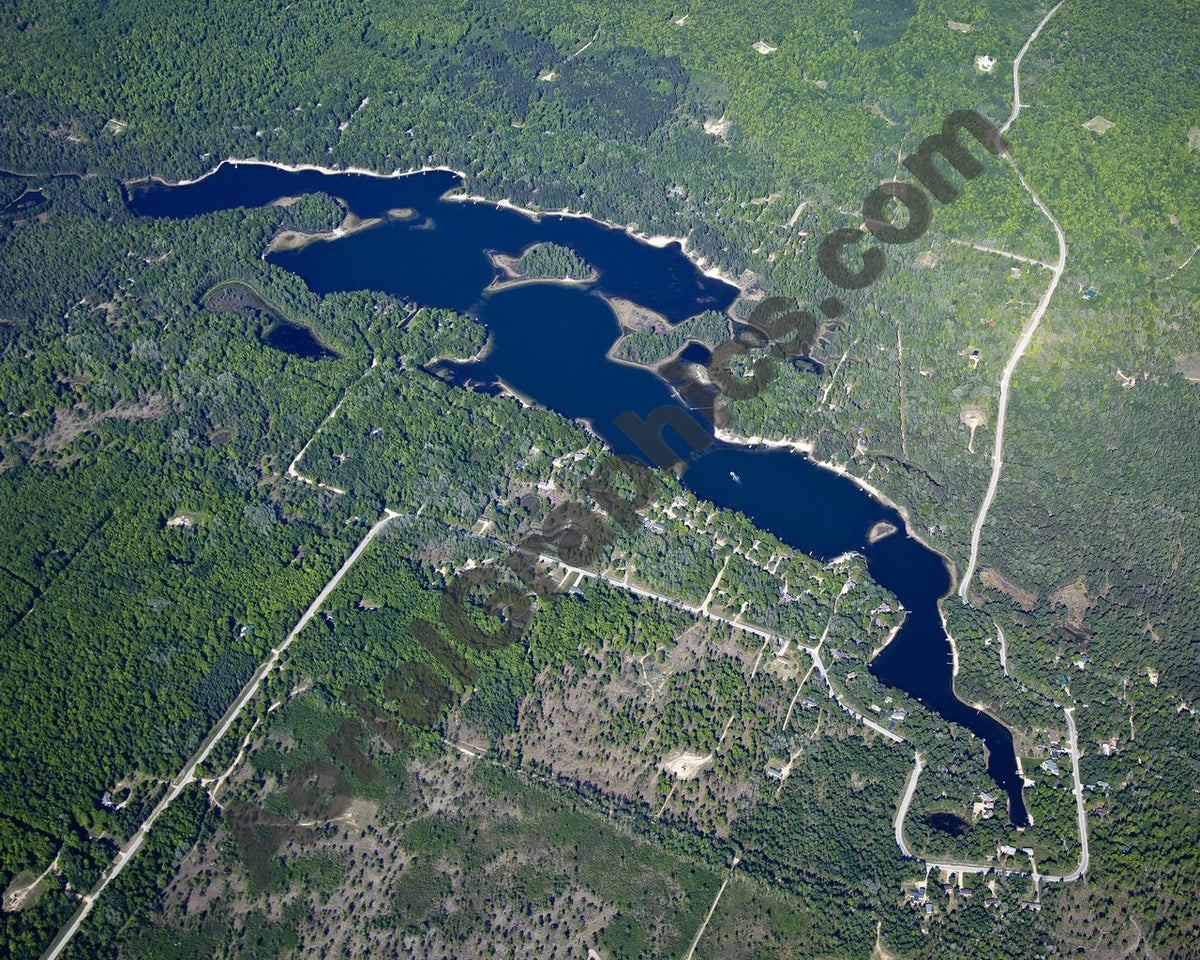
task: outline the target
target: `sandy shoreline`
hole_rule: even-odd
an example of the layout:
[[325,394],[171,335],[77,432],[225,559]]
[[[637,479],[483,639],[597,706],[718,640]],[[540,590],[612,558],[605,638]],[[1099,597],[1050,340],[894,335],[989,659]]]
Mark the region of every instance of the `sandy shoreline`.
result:
[[897,532],[896,526],[886,521],[880,521],[871,528],[868,534],[868,543],[873,544]]
[[[546,216],[556,216],[589,219],[614,229],[621,230],[639,241],[658,248],[678,244],[684,256],[707,276],[720,280],[741,291],[743,286],[717,268],[708,266],[705,260],[688,250],[688,238],[663,235],[653,235],[584,213],[566,209],[551,211],[536,210],[516,204],[509,198],[494,200],[477,195],[455,194],[444,197],[447,201],[484,203],[515,211],[536,221]],[[736,444],[790,449],[807,456],[817,465],[845,477],[883,504],[895,510],[904,520],[909,535],[943,558],[949,569],[952,584],[958,581],[957,569],[953,560],[929,544],[915,532],[909,509],[891,499],[876,486],[852,473],[845,466],[811,457],[816,446],[809,440],[772,440],[755,435],[748,437],[718,428],[714,434],[719,440]],[[215,173],[227,163],[272,166],[289,172],[312,171],[330,175],[351,174],[391,179],[427,172],[442,171],[452,173],[466,180],[466,173],[446,166],[423,167],[386,173],[357,167],[335,168],[313,164],[286,164],[254,158],[229,157],[200,177],[173,182],[157,176],[141,178],[126,183],[154,181],[170,186],[185,185],[198,182]]]
[[351,214],[346,217],[342,224],[332,230],[316,232],[308,232],[293,230],[282,230],[274,235],[261,256],[262,260],[272,252],[302,249],[315,242],[328,242],[371,229],[385,222],[385,218],[379,217],[360,219]]
[[821,460],[812,455],[815,448],[813,442],[805,439],[787,440],[771,440],[756,435],[747,437],[718,427],[715,434],[718,439],[732,444],[790,449],[807,456],[814,464],[845,477],[883,504],[899,513],[905,523],[906,533],[943,559],[949,570],[952,593],[953,586],[958,580],[957,568],[952,558],[931,545],[916,532],[908,508],[894,501],[875,485],[851,472],[843,465]]
[[158,175],[150,175],[121,181],[127,185],[149,182],[156,182],[166,186],[185,186],[200,182],[215,174],[226,164],[237,166],[242,165],[271,166],[288,172],[316,172],[328,175],[337,175],[346,174],[366,176],[381,179],[393,179],[421,173],[442,171],[453,173],[465,179],[467,174],[446,166],[424,167],[402,170],[398,169],[387,173],[359,167],[338,168],[311,164],[286,164],[252,157],[248,158],[230,157],[219,162],[211,169],[197,177],[185,180],[170,181]]
[[573,277],[569,276],[553,277],[530,276],[523,274],[517,269],[517,265],[528,252],[540,244],[536,243],[528,245],[517,257],[487,250],[487,256],[494,266],[502,271],[506,278],[497,277],[485,288],[484,293],[492,293],[537,283],[574,287],[586,287],[596,282],[599,278],[599,273],[593,268],[586,277]]
[[890,645],[901,629],[908,618],[908,612],[905,610],[904,615],[898,623],[893,627],[880,645],[871,652],[867,659],[868,666],[882,652]]
[[[961,697],[957,689],[957,679],[960,669],[960,658],[956,641],[949,628],[943,604],[954,592],[954,586],[958,580],[956,565],[950,557],[930,544],[913,531],[909,510],[898,504],[871,483],[850,473],[844,466],[820,460],[812,456],[814,444],[806,440],[769,440],[755,435],[747,437],[719,428],[715,432],[718,439],[734,444],[789,449],[807,456],[815,464],[845,477],[885,505],[897,511],[904,520],[907,534],[943,559],[949,570],[951,584],[946,594],[937,600],[937,610],[951,653],[952,664],[951,691],[954,697],[964,704],[986,714],[1011,733],[1014,727],[1000,717],[989,705],[977,702],[968,702]],[[881,653],[894,639],[907,619],[907,610],[904,619],[891,630],[882,644],[870,654],[868,663]],[[852,551],[830,562],[835,562],[856,553]]]
[[[719,427],[713,432],[717,439],[729,443],[747,446],[760,446],[779,449],[788,449],[801,454],[810,455],[814,449],[814,445],[811,441],[803,440],[785,440],[769,439],[756,435],[746,436]],[[813,460],[821,465],[833,470],[833,465]]]
[[716,267],[709,266],[704,258],[688,250],[688,238],[663,235],[651,235],[639,230],[633,230],[627,225],[596,217],[591,214],[563,208],[558,210],[538,210],[518,205],[508,197],[496,200],[478,195],[455,194],[443,197],[446,201],[483,203],[514,211],[536,221],[548,216],[591,220],[627,234],[637,240],[657,248],[664,248],[678,243],[684,256],[706,276],[719,280],[741,291],[743,287],[739,282]]
[[[668,355],[657,361],[645,363],[625,358],[619,355],[622,345],[634,331],[624,329],[606,353],[606,358],[612,362],[651,372],[663,379],[659,372],[660,368],[667,364],[678,361],[680,355],[686,350],[690,343],[699,341],[686,340]],[[686,402],[674,384],[670,384],[671,392],[686,406]],[[702,382],[709,382],[706,378]]]
[[484,288],[484,293],[492,293],[537,284],[553,285],[578,288],[586,287],[595,281],[595,277],[581,279],[569,277],[522,277],[524,278],[503,280],[497,279]]
[[[566,208],[550,211],[536,210],[516,204],[510,198],[492,199],[478,195],[455,194],[442,197],[448,202],[478,202],[516,211],[536,221],[545,216],[555,216],[588,219],[623,232],[648,245],[661,248],[677,242],[683,255],[708,277],[720,280],[742,292],[743,288],[738,281],[689,250],[688,238],[648,234],[640,230],[632,230],[626,225],[619,224]],[[245,158],[229,157],[198,177],[185,180],[171,181],[157,175],[124,180],[125,185],[155,181],[165,186],[185,186],[199,182],[214,174],[226,164],[269,166],[289,172],[311,171],[329,175],[350,174],[386,179],[394,179],[422,173],[442,171],[455,174],[465,182],[468,177],[466,173],[443,165],[382,172],[359,167],[336,168],[314,164],[288,164],[251,157]]]

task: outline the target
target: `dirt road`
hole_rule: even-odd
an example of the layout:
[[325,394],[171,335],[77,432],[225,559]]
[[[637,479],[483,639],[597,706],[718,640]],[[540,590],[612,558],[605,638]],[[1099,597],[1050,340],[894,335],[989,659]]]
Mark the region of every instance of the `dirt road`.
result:
[[[976,568],[982,529],[995,496],[1003,464],[1003,446],[1011,379],[1018,363],[1026,350],[1041,321],[1065,269],[1068,251],[1062,227],[1029,185],[1013,159],[1011,153],[1006,151],[1004,157],[1016,173],[1022,186],[1055,230],[1059,251],[1057,263],[1049,266],[1052,274],[1051,282],[1027,323],[1003,371],[1000,383],[1000,395],[992,457],[992,471],[988,486],[972,531],[969,559],[963,574],[958,593],[963,602],[967,603],[970,582]],[[1012,113],[1000,130],[1005,134],[1018,117],[1022,104],[1020,98],[1020,65],[1026,53],[1043,28],[1065,0],[1060,0],[1039,23],[1016,57],[1013,68],[1014,100]]]
[[400,514],[385,509],[385,514],[370,530],[310,605],[284,640],[257,669],[236,699],[172,782],[167,792],[127,842],[90,892],[84,896],[72,919],[63,927],[42,956],[42,960],[55,960],[71,940],[103,891],[123,870],[144,842],[155,821],[178,797],[194,779],[197,766],[203,762],[230,728],[258,690],[269,671],[279,662],[282,655],[328,598],[341,580],[387,523]]

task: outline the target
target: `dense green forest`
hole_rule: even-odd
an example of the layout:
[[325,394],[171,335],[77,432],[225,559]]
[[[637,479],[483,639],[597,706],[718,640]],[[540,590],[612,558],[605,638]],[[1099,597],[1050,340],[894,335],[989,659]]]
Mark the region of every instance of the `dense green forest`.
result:
[[[536,486],[549,475],[587,505],[587,477],[553,463],[592,444],[577,426],[548,413],[449,387],[420,370],[433,356],[469,356],[485,336],[473,320],[367,293],[319,298],[259,255],[279,231],[327,231],[342,219],[330,197],[175,222],[130,217],[121,180],[196,177],[229,155],[390,171],[445,164],[466,173],[466,192],[542,209],[584,212],[655,235],[682,236],[704,265],[808,305],[831,294],[814,255],[823,234],[860,224],[861,199],[954,110],[973,108],[998,125],[1011,111],[1012,59],[1048,7],[1033,0],[781,3],[374,3],[56,4],[19,0],[0,26],[0,168],[0,227],[0,563],[4,669],[0,674],[0,888],[16,890],[57,864],[17,910],[0,912],[0,955],[37,956],[176,771],[385,507],[421,516],[371,549],[200,773],[219,777],[245,741],[254,748],[222,809],[190,787],[91,916],[73,955],[276,957],[351,947],[313,937],[311,924],[387,931],[356,946],[435,957],[527,935],[541,955],[591,937],[613,956],[681,955],[735,855],[742,857],[696,956],[781,956],[801,940],[828,956],[866,956],[878,937],[898,957],[1088,955],[1099,937],[1134,956],[1188,956],[1196,934],[1197,634],[1200,526],[1196,487],[1200,213],[1196,4],[1065,0],[1023,61],[1021,115],[1007,136],[1020,172],[1063,226],[1070,252],[1060,286],[1012,382],[1003,470],[967,606],[944,603],[960,662],[956,690],[1013,723],[1025,771],[1038,770],[1062,721],[1051,700],[1076,704],[1091,827],[1091,870],[1080,884],[1043,888],[1041,912],[1019,910],[1029,891],[1015,878],[998,881],[996,909],[930,884],[931,917],[904,903],[900,885],[919,876],[895,851],[890,818],[912,761],[909,748],[871,740],[821,693],[795,744],[740,725],[704,777],[647,793],[616,794],[582,764],[570,775],[533,757],[521,724],[583,696],[573,687],[539,692],[542,673],[661,689],[671,705],[657,726],[631,707],[591,744],[597,755],[684,732],[707,751],[720,737],[700,721],[713,699],[768,717],[795,679],[779,665],[752,694],[742,683],[755,654],[714,633],[710,669],[676,661],[685,619],[598,584],[544,597],[519,642],[497,651],[461,650],[436,627],[451,571],[502,559],[501,547],[468,531],[517,540],[549,515]],[[910,511],[914,528],[962,568],[990,468],[1001,372],[1050,273],[980,247],[1052,262],[1055,236],[1009,164],[989,156],[918,244],[888,247],[888,270],[870,289],[845,295],[847,318],[823,329],[809,366],[780,365],[770,390],[721,405],[726,430],[814,443],[815,455],[867,479]],[[610,570],[697,604],[728,559],[717,608],[804,638],[821,630],[833,580],[786,604],[779,585],[818,575],[807,559],[714,553],[702,535],[754,541],[743,519],[718,516],[700,530],[662,513],[663,534],[614,527],[605,534]],[[931,758],[906,829],[920,850],[946,844],[925,815],[966,810],[986,784],[980,754],[911,702],[905,735]],[[1072,864],[1077,840],[1062,781],[1038,772],[1029,794],[1039,863]],[[617,356],[656,365],[692,340],[714,346],[729,335],[728,317],[705,313],[665,333],[629,333]],[[397,872],[377,917],[342,892],[364,888],[372,831],[392,831]],[[863,603],[830,618],[832,644],[843,650],[891,626],[861,573]],[[335,357],[305,361],[263,345],[263,322],[280,317],[308,326]],[[566,248],[534,248],[518,268],[528,275],[586,277],[591,268]],[[860,712],[888,695],[850,658],[829,671]],[[470,767],[438,738],[488,738],[496,764]],[[980,856],[1009,834],[988,819],[953,847]],[[761,776],[769,758],[805,748],[782,785]],[[212,912],[189,908],[183,888],[224,892]],[[510,921],[481,918],[481,903],[502,888]],[[451,894],[470,907],[453,925],[432,920]],[[329,823],[312,849],[297,820],[360,816]],[[234,280],[251,294],[237,302],[211,296]],[[511,836],[496,811],[529,811]],[[200,849],[210,877],[177,866]],[[480,862],[493,865],[483,886],[463,879]],[[1115,124],[1102,134],[1082,126],[1098,115]]]
[[594,271],[581,257],[568,247],[552,243],[542,243],[533,246],[522,255],[513,266],[516,272],[523,277],[536,278],[559,278],[582,279],[589,277]]

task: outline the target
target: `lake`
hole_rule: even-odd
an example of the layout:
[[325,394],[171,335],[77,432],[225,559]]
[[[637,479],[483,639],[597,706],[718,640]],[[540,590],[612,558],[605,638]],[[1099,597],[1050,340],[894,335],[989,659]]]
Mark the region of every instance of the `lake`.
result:
[[[381,290],[426,306],[456,309],[476,316],[492,334],[492,349],[477,363],[447,365],[446,374],[464,386],[487,387],[500,380],[537,403],[571,418],[584,418],[613,451],[646,460],[644,453],[614,421],[628,410],[643,418],[661,406],[688,410],[667,382],[651,371],[607,359],[621,328],[603,296],[626,298],[677,323],[707,309],[725,310],[737,296],[737,288],[700,272],[675,243],[658,248],[589,218],[548,214],[536,220],[512,209],[470,200],[450,201],[444,195],[462,184],[457,173],[434,171],[393,178],[286,170],[259,164],[225,164],[207,178],[177,187],[153,182],[131,185],[127,202],[136,214],[182,218],[318,191],[338,197],[359,217],[379,216],[396,207],[412,208],[417,214],[328,242],[268,254],[267,260],[297,274],[316,294],[365,289]],[[690,413],[711,440],[694,456],[678,437],[670,445],[688,462],[680,481],[698,496],[744,514],[788,544],[824,562],[851,550],[864,555],[871,575],[894,594],[909,612],[901,630],[869,667],[879,680],[913,695],[944,718],[968,728],[986,744],[988,773],[1007,794],[1012,823],[1028,823],[1010,731],[995,719],[959,701],[952,691],[951,650],[936,607],[952,586],[943,558],[909,535],[902,517],[847,479],[787,450],[753,448],[714,441],[708,421]],[[532,243],[548,241],[571,247],[599,272],[597,280],[585,286],[540,283],[484,292],[498,274],[488,251],[515,256]],[[883,520],[900,532],[869,544],[868,531]],[[685,359],[703,359],[706,351],[692,347]]]

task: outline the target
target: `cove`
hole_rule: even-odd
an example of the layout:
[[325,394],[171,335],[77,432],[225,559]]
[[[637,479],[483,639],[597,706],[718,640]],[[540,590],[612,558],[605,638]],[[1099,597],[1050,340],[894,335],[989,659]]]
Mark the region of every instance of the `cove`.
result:
[[[489,330],[492,348],[478,362],[444,365],[443,374],[465,387],[492,388],[500,381],[539,404],[570,418],[584,418],[615,453],[646,458],[614,420],[628,410],[643,418],[658,407],[684,404],[663,378],[648,370],[612,361],[606,356],[621,330],[604,296],[621,297],[656,311],[675,324],[707,309],[724,310],[735,299],[738,289],[697,269],[676,243],[658,248],[589,218],[552,214],[535,219],[511,208],[444,196],[463,182],[451,171],[431,171],[395,178],[288,170],[271,166],[227,163],[202,180],[175,186],[152,182],[130,185],[126,200],[134,214],[184,218],[242,206],[260,206],[286,196],[323,192],[339,198],[358,216],[368,218],[402,206],[417,212],[410,220],[388,220],[371,229],[266,255],[269,261],[297,274],[317,294],[372,288],[425,306],[449,308],[475,315]],[[704,452],[689,459],[680,481],[698,496],[742,513],[786,543],[824,562],[851,550],[864,555],[871,575],[898,598],[909,613],[894,639],[869,665],[876,678],[913,696],[946,719],[969,729],[986,744],[988,773],[1008,795],[1010,818],[1015,825],[1028,824],[1010,731],[992,717],[961,702],[953,693],[951,651],[937,606],[952,584],[942,557],[909,535],[903,517],[847,479],[791,451],[714,442]],[[498,273],[487,252],[516,256],[528,245],[547,240],[572,248],[595,268],[599,276],[587,286],[538,283],[486,292]],[[868,533],[881,520],[900,531],[870,544]]]

